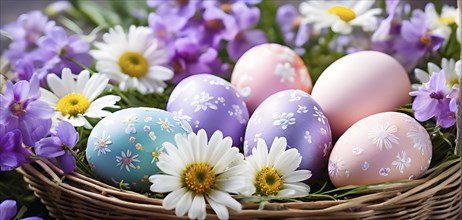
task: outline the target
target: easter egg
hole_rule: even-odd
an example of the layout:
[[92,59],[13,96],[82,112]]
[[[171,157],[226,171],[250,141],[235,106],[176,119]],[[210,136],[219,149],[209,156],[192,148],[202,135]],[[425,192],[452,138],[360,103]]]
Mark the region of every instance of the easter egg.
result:
[[338,187],[349,185],[357,185],[381,183],[391,181],[419,178],[428,169],[432,156],[432,145],[429,135],[424,127],[411,117],[402,113],[390,112],[385,112],[372,115],[360,120],[347,130],[337,141],[330,155],[328,168],[329,176],[333,184]]
[[233,88],[231,84],[223,79],[213,75],[207,74],[197,74],[189,77],[183,80],[175,87],[170,96],[167,105],[167,111],[172,112],[177,117],[185,120],[189,122],[194,132],[204,129],[210,137],[215,131],[220,130],[224,136],[228,136],[232,138],[234,146],[242,147],[243,138],[249,115],[246,105],[237,91]]
[[287,140],[288,148],[297,148],[302,157],[302,160],[300,165],[300,169],[307,169],[312,171],[313,176],[310,180],[314,179],[322,173],[327,164],[327,160],[329,156],[332,146],[331,132],[328,120],[325,116],[321,107],[314,101],[309,94],[300,90],[285,90],[272,95],[262,102],[251,117],[247,126],[245,136],[244,151],[244,155],[248,156],[252,153],[252,149],[256,147],[259,138],[264,139],[269,148],[275,137],[285,137]]
[[310,93],[312,88],[312,83],[311,78],[305,65],[299,56],[291,48],[277,44],[271,44],[269,43],[256,46],[245,52],[238,60],[232,72],[231,83],[239,92],[244,98],[250,113],[253,113],[259,104],[268,97],[277,92],[290,89],[298,89]]
[[375,51],[363,51],[344,56],[333,63],[321,74],[314,87],[312,92],[312,96],[319,104],[323,109],[329,121],[334,139],[339,137],[350,127],[356,122],[370,115],[382,112],[391,111],[403,105],[407,104],[410,100],[409,94],[411,86],[407,73],[400,63],[387,54]]
[[151,108],[128,108],[117,111],[98,122],[91,132],[88,138],[86,153],[87,160],[92,169],[100,180],[117,187],[121,186],[127,189],[139,192],[146,192],[151,184],[148,180],[149,176],[156,174],[160,171],[156,164],[158,158],[164,151],[162,144],[165,142],[175,143],[174,136],[177,134],[187,134],[187,128],[184,128],[183,123],[172,114],[163,110]]

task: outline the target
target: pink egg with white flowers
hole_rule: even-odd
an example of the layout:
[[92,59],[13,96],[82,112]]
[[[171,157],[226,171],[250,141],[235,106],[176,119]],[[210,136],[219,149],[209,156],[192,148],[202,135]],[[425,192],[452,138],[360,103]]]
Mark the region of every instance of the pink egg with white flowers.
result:
[[256,46],[247,51],[238,61],[234,67],[231,79],[231,83],[244,98],[248,109],[249,113],[253,113],[260,103],[273,94],[283,90],[294,89],[298,89],[310,93],[312,89],[312,81],[307,68],[300,57],[290,48],[277,44],[268,43]]
[[350,185],[357,185],[374,184],[395,181],[419,178],[425,173],[431,163],[432,155],[432,145],[430,137],[425,128],[414,119],[406,114],[395,112],[385,112],[369,116],[357,122],[344,133],[338,140],[332,150],[329,160],[328,170],[329,176],[333,184],[338,187]]

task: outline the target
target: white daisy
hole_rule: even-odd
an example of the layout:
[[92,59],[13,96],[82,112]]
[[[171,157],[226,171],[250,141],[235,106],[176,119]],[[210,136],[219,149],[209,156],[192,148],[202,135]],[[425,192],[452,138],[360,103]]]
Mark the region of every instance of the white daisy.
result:
[[370,32],[375,30],[378,25],[377,15],[381,14],[381,9],[377,8],[370,9],[375,4],[374,0],[361,1],[343,0],[342,1],[336,0],[327,1],[309,0],[300,4],[300,12],[304,17],[304,21],[308,23],[314,23],[315,31],[319,32],[321,29],[330,27],[334,32],[344,34],[350,34],[354,26],[360,27],[365,31]]
[[427,63],[427,72],[421,69],[417,68],[414,70],[414,74],[417,80],[421,82],[421,83],[413,84],[413,89],[416,90],[420,87],[422,83],[428,83],[432,74],[436,72],[440,72],[443,68],[446,76],[447,85],[451,88],[455,85],[460,85],[459,79],[462,73],[462,65],[461,60],[457,61],[450,59],[442,58],[441,63],[441,67],[431,62]]
[[427,24],[431,32],[431,33],[442,36],[447,40],[452,32],[450,26],[456,22],[457,14],[457,9],[454,7],[446,5],[443,6],[440,15],[436,10],[434,4],[430,2],[430,3],[426,4],[425,11],[426,18]]
[[143,94],[157,92],[162,93],[167,85],[164,81],[169,80],[173,77],[173,71],[166,67],[168,60],[168,55],[166,50],[159,47],[158,41],[151,36],[151,30],[147,27],[136,27],[132,25],[129,29],[128,33],[125,33],[121,26],[116,26],[103,35],[104,42],[96,42],[94,46],[98,49],[89,52],[96,59],[96,69],[100,72],[106,74],[111,80],[115,81],[122,90],[126,90],[133,87]]
[[272,198],[286,198],[301,197],[307,195],[310,190],[309,186],[301,182],[311,177],[311,171],[307,170],[296,170],[300,165],[302,158],[298,152],[298,150],[294,148],[286,150],[287,142],[285,138],[275,138],[268,154],[268,147],[263,139],[258,139],[257,147],[252,149],[252,155],[246,158],[246,162],[251,170],[250,172],[254,181],[255,191],[257,195]]
[[41,95],[40,99],[48,103],[51,107],[55,109],[55,115],[53,118],[53,124],[56,125],[62,120],[70,122],[73,126],[78,127],[83,126],[88,129],[92,128],[91,124],[87,121],[86,117],[93,118],[102,118],[112,113],[102,109],[107,108],[121,108],[114,104],[120,100],[120,96],[110,95],[106,95],[97,99],[96,98],[103,92],[107,85],[109,80],[108,78],[101,74],[93,74],[90,78],[90,73],[85,70],[77,75],[72,74],[70,69],[66,68],[62,70],[61,80],[56,74],[49,74],[47,78],[47,84],[51,91],[41,88]]
[[384,147],[388,150],[392,149],[393,142],[394,144],[398,144],[399,142],[399,138],[393,134],[398,131],[398,128],[394,125],[390,125],[388,122],[383,124],[378,124],[372,129],[368,132],[368,138],[372,143],[377,145],[380,149],[381,150],[383,150],[383,146]]
[[163,207],[170,210],[175,209],[176,216],[182,216],[187,213],[190,219],[204,219],[206,216],[206,203],[207,201],[220,219],[227,219],[229,216],[227,208],[228,207],[236,211],[241,211],[241,204],[231,197],[228,193],[251,193],[251,189],[252,183],[246,165],[243,161],[243,155],[239,153],[238,148],[232,147],[232,139],[229,137],[223,138],[223,134],[217,130],[208,141],[206,132],[200,129],[197,135],[191,132],[187,137],[178,133],[175,137],[175,144],[167,142],[163,144],[166,153],[162,153],[158,159],[157,165],[164,174],[157,174],[150,177],[149,179],[153,184],[150,189],[155,192],[164,193],[171,192],[163,199]]

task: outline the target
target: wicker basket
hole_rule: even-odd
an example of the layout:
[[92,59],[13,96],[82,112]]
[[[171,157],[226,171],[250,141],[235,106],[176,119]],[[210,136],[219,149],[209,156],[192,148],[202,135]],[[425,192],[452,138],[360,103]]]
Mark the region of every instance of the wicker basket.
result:
[[[424,178],[405,182],[377,185],[375,190],[373,186],[366,194],[346,200],[305,202],[273,203],[267,204],[264,210],[258,210],[258,204],[243,204],[243,210],[239,213],[230,211],[230,219],[237,219],[296,218],[313,219],[425,219],[458,219],[462,196],[461,159],[455,159],[443,163],[444,167],[440,169],[435,169]],[[48,162],[38,161],[34,164],[27,164],[18,169],[35,194],[47,208],[51,216],[58,219],[169,219],[178,218],[172,210],[166,210],[162,208],[162,200],[149,198],[141,194],[129,191],[123,191],[98,181],[77,173],[65,177],[60,169]],[[217,219],[213,211],[208,205],[207,210],[207,219]]]

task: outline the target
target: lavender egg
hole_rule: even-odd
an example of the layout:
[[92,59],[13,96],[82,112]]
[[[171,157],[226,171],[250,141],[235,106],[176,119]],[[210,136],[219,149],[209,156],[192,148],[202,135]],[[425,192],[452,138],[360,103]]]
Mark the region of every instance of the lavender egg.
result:
[[274,94],[263,101],[258,107],[250,119],[246,129],[244,145],[244,155],[248,156],[252,153],[252,149],[256,146],[259,138],[264,139],[269,148],[275,137],[285,137],[287,140],[288,148],[297,148],[302,157],[302,160],[299,169],[307,169],[311,171],[313,176],[310,180],[319,177],[324,171],[332,146],[331,130],[328,121],[321,108],[308,93],[298,90],[285,90]]
[[204,129],[210,137],[216,130],[220,130],[224,136],[230,136],[233,141],[233,146],[242,147],[244,133],[249,118],[249,114],[246,106],[242,98],[237,91],[233,88],[231,84],[223,79],[213,75],[207,74],[197,74],[184,79],[175,87],[170,96],[167,105],[167,110],[175,115],[175,117],[185,120],[191,125],[193,131],[196,132],[201,129]]

